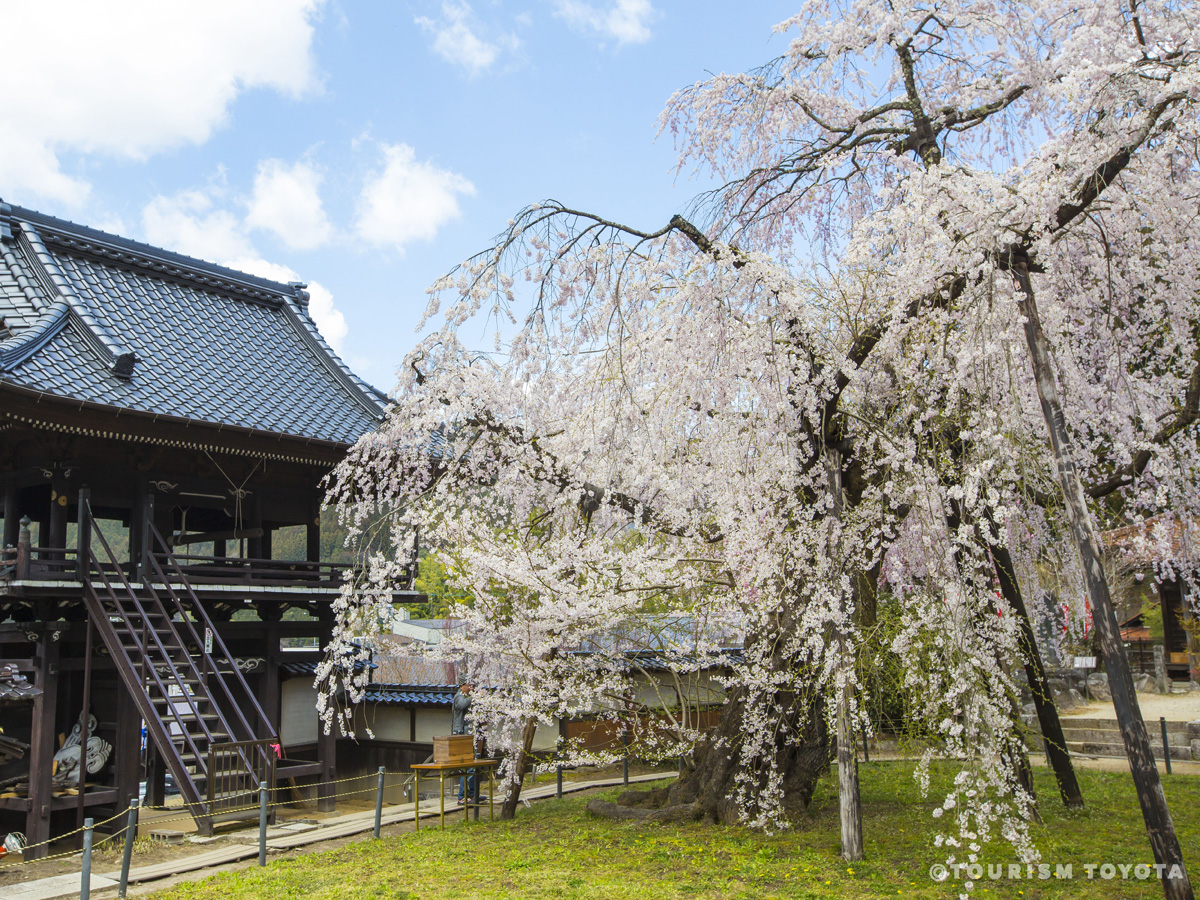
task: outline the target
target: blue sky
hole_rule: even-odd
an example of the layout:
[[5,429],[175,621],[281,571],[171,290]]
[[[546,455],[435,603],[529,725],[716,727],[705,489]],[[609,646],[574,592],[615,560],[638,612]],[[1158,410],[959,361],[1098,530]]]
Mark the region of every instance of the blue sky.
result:
[[425,287],[468,255],[483,248],[518,209],[548,197],[647,228],[658,228],[708,183],[673,174],[674,149],[668,136],[655,141],[657,116],[673,91],[712,72],[744,70],[783,52],[787,39],[771,30],[797,6],[764,0],[741,4],[655,0],[558,0],[352,3],[335,0],[209,0],[203,3],[165,3],[161,0],[47,1],[0,6],[5,39],[6,85],[0,93],[0,195],[4,200],[269,277],[310,282],[317,324],[361,376],[388,390],[425,304]]

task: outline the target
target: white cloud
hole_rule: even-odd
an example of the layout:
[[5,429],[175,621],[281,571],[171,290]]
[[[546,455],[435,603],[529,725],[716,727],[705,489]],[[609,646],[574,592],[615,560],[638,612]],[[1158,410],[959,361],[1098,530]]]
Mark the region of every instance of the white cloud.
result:
[[181,253],[223,265],[230,260],[254,255],[251,243],[239,218],[227,209],[217,205],[225,196],[222,188],[211,185],[205,188],[182,191],[172,196],[157,196],[144,207],[142,213],[143,231],[148,242]]
[[27,75],[24,88],[0,91],[0,195],[23,202],[27,194],[77,205],[86,201],[90,188],[86,180],[63,169],[59,156],[64,152],[95,153],[136,160],[171,147],[204,141],[227,120],[230,106],[241,92],[263,87],[296,97],[319,87],[311,52],[313,24],[326,0],[210,0],[202,4],[165,3],[160,0],[123,0],[101,3],[90,0],[63,0],[54,3],[6,3],[4,13],[5,70]]
[[332,235],[332,228],[325,212],[319,192],[322,176],[315,167],[304,161],[289,165],[278,159],[261,161],[258,167],[246,222],[247,226],[272,232],[291,250],[311,250],[325,243]]
[[444,2],[441,7],[442,17],[436,21],[427,17],[416,17],[414,21],[427,34],[433,37],[432,49],[445,60],[462,68],[472,75],[477,75],[491,66],[503,49],[515,50],[519,43],[515,36],[504,35],[490,41],[480,37],[483,27],[476,19],[470,6],[466,3]]
[[615,39],[619,44],[644,43],[651,38],[650,23],[659,16],[649,0],[609,0],[598,4],[577,0],[554,0],[555,15],[567,22],[572,28],[597,32],[602,36]]
[[457,195],[473,196],[475,192],[473,184],[461,175],[415,159],[415,151],[411,146],[402,143],[393,145],[383,144],[384,167],[368,177],[361,192],[354,227],[360,238],[368,243],[400,249],[407,243],[416,239],[431,240],[441,226],[461,215]]
[[[259,253],[248,236],[246,224],[221,204],[228,201],[223,185],[218,182],[203,188],[181,192],[172,196],[156,196],[142,211],[145,240],[173,251],[207,260],[233,269],[284,283],[304,280],[289,267],[266,260]],[[307,289],[310,295],[309,312],[321,333],[337,354],[341,354],[348,327],[343,314],[337,309],[331,292],[318,282],[309,282]]]

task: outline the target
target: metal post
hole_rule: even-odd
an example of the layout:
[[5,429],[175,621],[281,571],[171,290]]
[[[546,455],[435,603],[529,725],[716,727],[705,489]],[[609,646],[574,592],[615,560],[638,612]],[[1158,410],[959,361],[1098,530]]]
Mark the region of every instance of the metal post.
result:
[[561,762],[556,768],[556,798],[561,800],[563,792],[563,768]]
[[625,749],[623,761],[623,782],[627,787],[629,783],[629,745],[630,743],[628,731],[622,733],[622,742]]
[[1162,737],[1164,759],[1167,774],[1172,774],[1172,767],[1168,735],[1167,725],[1165,717],[1160,717],[1160,722]]
[[[90,886],[92,855],[94,819],[89,817],[84,820],[83,847],[80,900],[90,900]],[[85,761],[81,757],[81,764]]]
[[131,800],[128,813],[124,851],[120,875],[118,895],[119,900],[125,900],[127,893],[128,879],[134,842],[136,838],[139,800],[135,798]]
[[260,782],[260,789],[259,847],[258,865],[265,868],[266,862],[267,848],[266,844],[267,836],[269,790],[266,782]]
[[374,838],[378,839],[381,835],[381,824],[383,804],[383,798],[385,775],[385,767],[378,767],[378,777],[375,816],[374,829]]

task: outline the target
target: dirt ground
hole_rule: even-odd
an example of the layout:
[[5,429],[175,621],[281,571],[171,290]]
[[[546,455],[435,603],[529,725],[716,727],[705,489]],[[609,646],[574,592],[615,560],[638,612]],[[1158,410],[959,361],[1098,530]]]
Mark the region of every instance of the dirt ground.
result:
[[[1151,693],[1138,693],[1137,698],[1144,721],[1156,721],[1163,716],[1170,722],[1188,722],[1200,720],[1200,691],[1188,691],[1163,695]],[[1061,714],[1066,717],[1101,718],[1116,719],[1115,712],[1111,701],[1094,702],[1074,710],[1063,710]]]

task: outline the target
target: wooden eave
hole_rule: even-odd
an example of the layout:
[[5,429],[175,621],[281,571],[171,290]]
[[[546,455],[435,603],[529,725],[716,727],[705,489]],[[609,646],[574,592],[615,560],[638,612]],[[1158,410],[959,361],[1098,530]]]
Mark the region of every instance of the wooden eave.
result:
[[0,379],[0,433],[7,427],[21,427],[114,440],[185,449],[200,450],[330,467],[344,459],[349,444],[161,414],[154,414],[82,400],[67,398],[28,388]]

